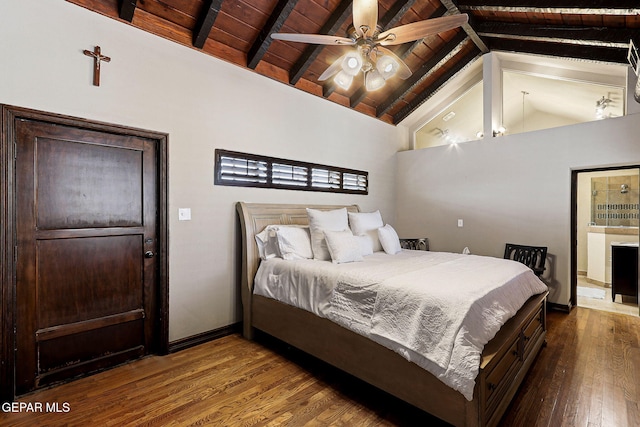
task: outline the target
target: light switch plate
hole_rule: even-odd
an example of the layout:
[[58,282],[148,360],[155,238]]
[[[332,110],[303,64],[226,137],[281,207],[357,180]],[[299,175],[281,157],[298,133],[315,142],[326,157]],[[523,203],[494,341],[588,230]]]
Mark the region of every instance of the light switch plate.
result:
[[179,221],[186,221],[191,220],[191,209],[189,208],[179,208],[179,213],[178,211],[179,216],[178,217]]
[[463,227],[463,219],[458,219],[457,226],[459,227]]

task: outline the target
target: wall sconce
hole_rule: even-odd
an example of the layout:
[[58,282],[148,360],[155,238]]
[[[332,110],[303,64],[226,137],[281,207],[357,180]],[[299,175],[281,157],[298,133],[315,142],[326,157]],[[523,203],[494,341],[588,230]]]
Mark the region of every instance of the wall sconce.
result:
[[506,130],[506,128],[502,126],[500,126],[497,130],[493,130],[493,136],[495,137],[499,136],[503,136],[505,134]]

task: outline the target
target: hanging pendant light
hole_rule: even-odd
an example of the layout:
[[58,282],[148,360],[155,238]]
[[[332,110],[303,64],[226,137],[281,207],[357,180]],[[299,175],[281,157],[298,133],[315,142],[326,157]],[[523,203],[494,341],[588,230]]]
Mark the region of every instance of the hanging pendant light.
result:
[[344,70],[338,72],[334,78],[334,82],[340,87],[345,90],[348,90],[351,85],[353,81],[354,76],[348,73]]
[[399,67],[398,62],[392,57],[388,55],[379,55],[377,60],[376,67],[377,70],[385,80],[389,79],[395,75]]
[[385,80],[382,75],[378,70],[374,68],[366,74],[365,79],[365,86],[368,91],[374,91],[379,89],[385,85]]
[[347,54],[343,56],[342,63],[342,67],[343,71],[349,75],[354,76],[358,74],[362,68],[363,62],[361,55],[356,51]]

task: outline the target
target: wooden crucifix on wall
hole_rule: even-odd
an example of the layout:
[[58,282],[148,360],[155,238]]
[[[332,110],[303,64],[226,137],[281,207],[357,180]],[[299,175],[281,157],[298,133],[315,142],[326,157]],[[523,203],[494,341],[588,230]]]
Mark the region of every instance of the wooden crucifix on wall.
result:
[[82,52],[86,55],[94,58],[94,71],[93,86],[100,86],[100,70],[102,61],[106,62],[110,62],[111,58],[101,54],[101,50],[100,46],[95,46],[94,51],[85,50]]

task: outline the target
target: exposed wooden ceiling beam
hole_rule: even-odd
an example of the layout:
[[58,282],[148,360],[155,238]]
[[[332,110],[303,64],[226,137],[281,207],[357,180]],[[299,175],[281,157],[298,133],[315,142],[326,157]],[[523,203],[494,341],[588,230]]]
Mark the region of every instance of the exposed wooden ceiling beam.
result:
[[[424,39],[419,39],[412,43],[404,44],[398,47],[396,54],[402,58],[405,58],[419,46],[422,44]],[[448,11],[445,6],[442,5],[432,13],[429,17],[429,19],[441,17],[445,15]]]
[[[290,84],[295,85],[316,58],[325,46],[321,45],[309,45],[297,61],[293,66],[290,73]],[[320,28],[319,34],[334,34],[341,28],[344,23],[351,15],[351,6],[354,0],[343,0],[332,14],[329,19],[321,29]]]
[[545,0],[519,0],[515,1],[511,0],[464,0],[459,2],[459,8],[464,11],[506,12],[519,13],[545,13],[568,14],[611,15],[636,15],[640,13],[640,8],[637,0],[617,0],[614,2],[610,0],[592,0],[588,2],[577,0],[561,0],[557,1]]
[[201,12],[197,23],[193,32],[193,46],[199,49],[203,47],[212,29],[220,9],[223,0],[208,0],[208,4],[206,3]]
[[[489,51],[488,47],[485,44],[473,27],[473,17],[469,15],[469,22],[462,25],[462,29],[475,44],[482,53],[488,53]],[[444,5],[451,14],[458,14],[462,13],[459,7],[451,0],[441,0],[442,5]]]
[[385,31],[397,25],[402,18],[416,2],[416,0],[400,0],[395,2],[392,6],[387,12],[379,21],[383,31]]
[[418,108],[421,104],[427,100],[453,77],[467,66],[483,54],[476,49],[468,53],[449,70],[440,77],[426,89],[420,93],[408,104],[393,116],[393,123],[397,124]]
[[525,40],[499,39],[492,39],[488,41],[492,50],[499,50],[520,53],[527,53],[550,56],[580,59],[592,61],[625,64],[627,63],[627,51],[623,49],[609,47],[578,45],[573,45]]
[[436,54],[427,61],[417,70],[383,102],[377,107],[376,114],[378,118],[386,113],[398,102],[406,95],[420,85],[421,82],[437,69],[445,62],[461,50],[467,38],[466,32],[459,31],[457,35],[436,52]]
[[132,22],[137,4],[137,0],[121,0],[119,12],[119,16],[120,18],[129,22]]
[[266,53],[273,40],[270,36],[271,33],[278,32],[294,8],[298,1],[299,0],[280,0],[273,11],[264,27],[261,30],[257,38],[248,53],[247,58],[247,67],[253,69],[256,67]]
[[532,25],[517,23],[511,23],[487,21],[478,23],[476,27],[480,36],[491,38],[500,38],[516,40],[541,41],[574,45],[581,45],[629,49],[629,40],[638,34],[638,30],[603,27],[589,27]]
[[337,85],[332,79],[325,82],[322,87],[323,89],[323,97],[328,98],[337,89]]

